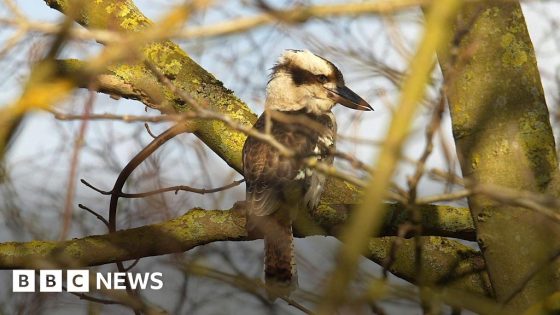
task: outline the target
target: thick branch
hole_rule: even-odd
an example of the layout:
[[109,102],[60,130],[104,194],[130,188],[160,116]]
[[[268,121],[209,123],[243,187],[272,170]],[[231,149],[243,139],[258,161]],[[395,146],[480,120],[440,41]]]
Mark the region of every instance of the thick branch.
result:
[[[417,207],[422,214],[421,221],[425,235],[436,236],[449,237],[472,241],[476,240],[476,234],[472,223],[472,219],[467,208],[461,208],[439,205],[422,205]],[[338,235],[341,229],[348,219],[354,205],[348,204],[321,204],[312,214],[314,223],[315,222],[328,231],[330,235]],[[384,219],[379,236],[397,236],[401,225],[411,221],[411,211],[398,204],[386,204],[387,208],[387,213]]]
[[[245,217],[241,202],[236,207],[227,211],[192,209],[182,216],[165,222],[121,231],[115,233],[57,242],[46,241],[14,242],[0,244],[0,268],[6,269],[29,268],[36,268],[49,266],[78,267],[90,266],[186,251],[201,245],[217,241],[246,241]],[[469,247],[437,237],[428,237],[425,243],[424,265],[435,283],[448,284],[477,293],[489,294],[483,263],[478,253]],[[414,258],[413,241],[403,240],[396,253],[397,261],[391,268],[395,274],[407,280],[414,281],[415,265],[408,262]],[[367,257],[378,263],[383,263],[389,256],[394,237],[371,239]],[[321,229],[298,231],[300,237],[316,235],[316,231],[329,231],[332,236],[348,215],[340,210],[335,216],[341,215],[337,224],[324,223]],[[383,231],[383,235],[394,235],[399,220],[389,217]],[[448,230],[434,231],[436,235],[440,234],[444,235],[463,234],[468,227],[457,227],[447,226]],[[427,207],[422,210],[428,218],[436,214],[445,216],[448,208]],[[403,217],[397,210],[393,217]],[[467,209],[461,209],[460,213],[468,213]]]
[[192,209],[181,217],[161,223],[126,230],[122,230],[115,233],[88,237],[59,242],[49,241],[13,242],[0,244],[0,268],[8,269],[25,268],[37,268],[45,264],[52,263],[69,267],[90,266],[185,251],[214,241],[237,240],[242,240],[246,238],[243,216],[231,211],[207,211],[200,209]]
[[[557,197],[558,164],[554,140],[534,50],[519,3],[497,3],[490,1],[480,4],[470,4],[465,7],[456,23],[456,36],[450,45],[456,46],[452,56],[440,50],[439,57],[445,78],[456,146],[463,174],[469,181],[486,185],[497,185],[539,194],[547,193]],[[536,211],[508,203],[500,203],[484,193],[469,197],[469,204],[477,229],[478,242],[485,258],[498,301],[505,303],[515,295],[508,305],[509,313],[519,313],[556,290],[560,284],[557,271],[560,264],[548,260],[560,251],[560,230],[557,222]],[[541,271],[528,281],[524,281],[536,270]],[[506,199],[514,200],[523,196],[512,196]]]

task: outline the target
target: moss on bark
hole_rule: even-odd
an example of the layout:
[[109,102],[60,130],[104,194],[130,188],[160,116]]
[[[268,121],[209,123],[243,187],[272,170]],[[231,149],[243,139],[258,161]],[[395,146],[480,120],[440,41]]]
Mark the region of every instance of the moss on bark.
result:
[[[466,5],[456,25],[456,55],[440,55],[440,63],[443,69],[452,119],[453,131],[463,175],[475,182],[494,184],[517,189],[557,195],[553,183],[558,174],[555,145],[534,52],[519,3],[509,2],[496,2],[489,4],[485,2]],[[535,269],[543,268],[513,299],[508,307],[517,313],[532,305],[558,288],[558,282],[554,270],[558,268],[558,264],[547,264],[548,258],[560,249],[560,230],[557,225],[535,211],[501,204],[483,196],[474,196],[468,200],[477,231],[479,245],[483,252],[489,271],[490,278],[498,300],[504,302],[516,289],[521,288],[523,280]]]

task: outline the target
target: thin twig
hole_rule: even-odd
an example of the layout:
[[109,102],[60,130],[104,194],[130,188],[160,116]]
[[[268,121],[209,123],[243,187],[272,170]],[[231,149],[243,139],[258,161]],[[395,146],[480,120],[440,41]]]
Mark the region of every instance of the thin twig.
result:
[[[409,188],[407,204],[411,211],[412,230],[414,231],[414,242],[415,248],[414,252],[415,256],[416,280],[419,285],[423,285],[423,270],[422,265],[423,259],[422,255],[423,241],[421,237],[423,233],[422,220],[422,214],[418,208],[416,202],[418,185],[425,172],[426,163],[433,150],[433,141],[434,135],[439,128],[440,127],[445,104],[445,95],[443,87],[440,92],[440,96],[433,113],[432,118],[426,130],[425,138],[426,140],[426,144],[423,152],[416,165],[415,173],[407,180]],[[419,296],[423,302],[425,301],[422,293],[420,292]],[[428,303],[421,303],[427,305]]]
[[153,139],[157,138],[157,136],[152,132],[150,127],[149,126],[147,122],[143,124],[145,125],[144,126],[147,132]]
[[87,116],[64,113],[59,112],[55,110],[49,110],[54,116],[57,120],[65,120],[63,121],[72,120],[116,120],[129,123],[134,122],[150,122],[155,123],[175,121],[176,122],[183,121],[188,118],[194,118],[187,114],[166,114],[157,116],[137,115],[119,115],[106,113],[102,114],[91,114]]
[[459,190],[454,192],[441,194],[430,196],[419,198],[417,198],[415,204],[419,205],[436,203],[437,202],[448,201],[452,201],[457,200],[471,196],[473,193],[471,190],[467,189],[462,189],[464,190]]
[[68,182],[64,207],[62,215],[62,229],[59,238],[61,240],[65,240],[71,228],[73,209],[72,205],[74,200],[74,196],[76,188],[76,184],[75,182],[78,170],[79,160],[80,155],[88,125],[87,122],[87,118],[90,114],[92,109],[96,94],[91,90],[90,91],[84,107],[84,111],[82,115],[83,120],[80,125],[77,137],[76,135],[73,151],[70,164],[70,168],[68,176]]
[[177,135],[192,130],[191,126],[183,123],[179,123],[170,128],[157,137],[145,147],[133,158],[129,162],[120,173],[110,193],[111,195],[109,210],[109,232],[112,233],[116,231],[116,222],[117,206],[118,200],[122,193],[122,189],[127,179],[138,166],[156,150],[169,140],[173,138]]
[[78,204],[78,207],[92,214],[98,219],[104,223],[107,228],[109,228],[109,222],[102,216],[98,213],[82,204]]
[[140,258],[137,259],[136,258],[132,264],[125,268],[125,272],[128,272],[138,264],[140,260]]
[[[118,193],[118,197],[129,198],[142,198],[166,192],[175,192],[176,194],[180,191],[184,191],[191,192],[199,194],[206,194],[218,192],[226,190],[239,185],[245,182],[245,178],[220,187],[206,189],[204,188],[194,188],[189,186],[183,185],[174,186],[168,187],[146,192],[140,193],[128,193],[122,192]],[[85,180],[81,178],[81,182],[85,185],[99,193],[105,195],[109,195],[113,194],[113,191],[105,191],[98,188],[89,183]]]
[[94,186],[88,182],[84,179],[80,179],[81,183],[92,189],[97,192],[103,195],[111,195],[112,193],[112,191],[105,191],[98,188]]
[[188,186],[183,185],[164,188],[159,189],[147,192],[139,193],[127,193],[121,192],[119,197],[130,198],[142,198],[166,192],[174,191],[176,195],[180,191],[185,191],[200,194],[207,194],[211,193],[220,192],[231,188],[239,185],[245,181],[245,179],[240,179],[242,180],[237,180],[229,184],[220,187],[208,189],[195,188]]

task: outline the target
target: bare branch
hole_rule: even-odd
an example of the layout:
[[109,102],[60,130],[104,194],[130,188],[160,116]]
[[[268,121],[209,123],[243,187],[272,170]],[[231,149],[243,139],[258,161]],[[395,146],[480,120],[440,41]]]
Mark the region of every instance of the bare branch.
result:
[[229,184],[219,187],[207,189],[201,188],[195,188],[188,186],[182,185],[163,188],[147,192],[139,193],[123,193],[125,192],[120,193],[120,196],[126,198],[142,198],[166,192],[174,191],[176,195],[179,191],[183,191],[190,192],[200,194],[206,194],[220,192],[237,186],[246,181],[242,178],[241,180],[237,180]]
[[[165,222],[121,231],[105,235],[91,236],[61,242],[41,241],[17,243],[13,242],[0,244],[0,269],[37,268],[38,262],[47,261],[61,267],[70,267],[91,266],[186,251],[201,245],[216,241],[238,241],[247,240],[245,225],[245,218],[243,206],[239,204],[229,211],[192,209],[182,216]],[[438,242],[427,242],[426,259],[432,259],[441,264],[444,260],[450,269],[437,269],[438,277],[455,274],[456,263],[461,262],[462,269],[480,270],[480,264],[470,265],[469,260],[463,261],[462,254],[477,255],[473,250],[456,242],[447,240]],[[445,221],[447,215],[451,215],[447,231],[440,230],[440,234],[461,237],[462,232],[457,229],[457,214],[469,218],[468,209],[429,206],[421,210],[426,214],[426,222],[431,220],[431,215]],[[395,231],[406,218],[406,211],[393,204],[391,213],[383,230],[383,235],[395,235]],[[386,242],[392,242],[391,238],[372,239],[371,251],[367,256],[379,264],[389,255],[383,250],[375,250],[379,248],[390,248]],[[335,235],[350,214],[342,209],[349,209],[351,205],[343,206],[338,205],[339,213],[334,215],[340,219],[334,223],[324,222],[325,229]],[[486,292],[485,288],[481,287],[479,278],[480,271],[455,280],[472,291]],[[404,269],[400,267],[390,270],[398,276],[413,280],[414,269]],[[412,255],[406,239],[403,246],[396,257]],[[448,255],[440,246],[451,246],[455,255]],[[470,223],[471,234],[470,238],[474,238],[474,229]],[[328,216],[332,217],[334,213],[330,212]],[[440,223],[433,228],[440,228]]]

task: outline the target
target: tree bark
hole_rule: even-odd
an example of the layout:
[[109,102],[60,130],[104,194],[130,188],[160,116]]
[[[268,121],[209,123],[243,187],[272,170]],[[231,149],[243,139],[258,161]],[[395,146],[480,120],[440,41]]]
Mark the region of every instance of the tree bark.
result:
[[[558,174],[555,144],[533,48],[519,2],[487,2],[466,4],[455,26],[456,35],[452,44],[455,54],[440,52],[439,57],[443,71],[452,119],[453,131],[463,176],[473,182],[493,184],[527,191],[557,195],[556,178]],[[500,204],[484,196],[476,195],[469,198],[469,204],[477,232],[477,240],[485,259],[497,300],[507,304],[507,308],[514,313],[519,313],[558,289],[557,272],[559,264],[548,261],[560,251],[560,230],[558,224],[532,210]],[[540,271],[524,284],[533,271]]]
[[[218,241],[247,241],[243,204],[239,203],[236,207],[228,210],[214,210],[192,209],[180,217],[164,222],[116,232],[111,234],[97,235],[60,242],[50,241],[10,242],[0,244],[0,269],[41,268],[75,268],[98,265],[147,257],[187,251],[199,246]],[[481,295],[490,295],[490,288],[482,258],[478,252],[467,246],[438,237],[426,237],[422,266],[435,283],[452,287]],[[396,275],[413,283],[417,270],[414,261],[414,241],[404,239],[394,253],[396,260],[388,269]],[[392,255],[391,251],[394,241],[392,237],[371,238],[366,257],[382,265]],[[319,229],[302,229],[295,232],[299,238],[314,235],[336,235],[337,226],[343,225],[349,214],[340,210],[335,216],[336,220],[324,222]],[[395,211],[387,220],[381,235],[393,235],[399,222],[395,217],[402,217],[402,213]],[[448,208],[435,209],[427,206],[423,211],[429,217],[436,213],[446,216]],[[449,230],[441,232],[452,235],[456,226],[448,226]],[[465,213],[467,209],[458,208],[460,213]],[[340,205],[339,209],[344,209],[346,205]],[[464,229],[460,229],[458,233],[463,233]]]

